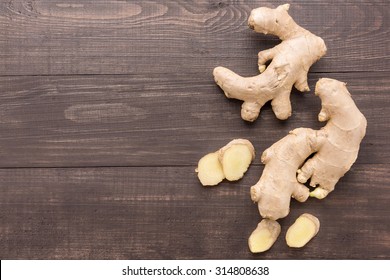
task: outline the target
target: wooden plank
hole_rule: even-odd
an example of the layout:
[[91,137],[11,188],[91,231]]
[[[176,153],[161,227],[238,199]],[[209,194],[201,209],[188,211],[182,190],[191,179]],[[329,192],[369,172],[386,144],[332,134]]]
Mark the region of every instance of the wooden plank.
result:
[[[31,1],[12,0],[0,2],[0,75],[58,75],[81,74],[146,74],[155,73],[163,75],[181,73],[207,78],[215,66],[222,65],[232,68],[244,75],[250,75],[256,71],[256,62],[257,52],[275,45],[279,41],[272,37],[256,34],[247,27],[247,20],[251,10],[260,6],[274,7],[279,4],[284,4],[285,0],[271,1],[101,1],[86,0],[82,1],[50,0],[37,0]],[[384,71],[389,69],[388,42],[389,19],[388,14],[388,0],[366,1],[302,1],[293,2],[290,12],[299,24],[324,38],[328,46],[328,54],[312,68],[313,72],[329,72]]]
[[[215,259],[388,259],[390,255],[389,184],[389,164],[377,165],[362,164],[355,166],[339,183],[335,191],[322,201],[311,199],[305,203],[292,202],[290,215],[281,221],[282,233],[273,248],[265,254],[253,255],[247,249],[247,239],[259,220],[257,208],[250,200],[248,187],[257,181],[262,168],[253,165],[240,182],[222,184],[213,188],[201,187],[194,172],[194,167],[85,168],[17,169],[0,169],[0,259]],[[285,243],[284,236],[289,225],[303,212],[309,212],[319,217],[321,224],[320,233],[302,250],[289,249]]]
[[[312,199],[303,204],[293,202],[290,216],[281,221],[282,233],[272,250],[264,254],[252,255],[247,248],[247,238],[259,220],[258,211],[249,198],[249,187],[257,181],[263,168],[259,162],[260,153],[295,127],[322,127],[316,120],[321,101],[312,94],[292,93],[293,116],[286,122],[278,121],[266,105],[257,123],[249,124],[239,119],[240,102],[227,100],[212,79],[211,70],[218,65],[226,66],[243,75],[256,75],[256,52],[278,44],[277,38],[257,34],[248,29],[246,22],[251,9],[260,6],[274,7],[286,1],[126,1],[8,0],[0,3],[0,259],[307,259],[390,259],[389,167],[390,153],[388,142],[390,131],[389,106],[388,1],[294,1],[289,12],[299,24],[324,38],[328,46],[328,54],[310,70],[310,85],[312,89],[319,77],[331,77],[347,82],[354,99],[368,120],[368,129],[357,162],[337,186],[336,191],[323,201]],[[201,187],[193,170],[200,157],[239,136],[253,141],[258,154],[256,162],[241,181],[212,188]],[[287,229],[302,212],[313,213],[321,219],[321,232],[305,249],[297,250],[288,249],[283,239]]]
[[[320,110],[320,100],[311,93],[304,95],[295,91],[292,95],[293,116],[287,121],[283,122],[276,119],[270,107],[266,106],[257,121],[253,124],[245,123],[240,117],[241,102],[226,99],[221,90],[216,86],[211,77],[207,80],[180,75],[166,77],[154,76],[117,76],[104,76],[8,77],[0,78],[1,103],[0,108],[0,167],[132,166],[194,165],[203,154],[217,149],[234,138],[247,138],[253,142],[259,155],[265,149],[284,136],[291,130],[298,127],[320,128],[322,124],[317,121],[317,115]],[[388,142],[390,127],[389,116],[387,112],[390,105],[388,95],[390,87],[389,72],[381,73],[333,73],[325,76],[348,82],[348,86],[357,104],[368,120],[368,128],[366,137],[363,142],[358,162],[363,163],[388,163],[390,154]],[[310,85],[313,90],[315,83],[322,75],[310,73]]]

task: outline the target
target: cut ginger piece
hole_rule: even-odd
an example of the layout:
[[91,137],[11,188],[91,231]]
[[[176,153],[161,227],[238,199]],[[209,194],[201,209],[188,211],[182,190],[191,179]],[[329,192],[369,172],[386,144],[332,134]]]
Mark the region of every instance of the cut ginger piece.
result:
[[256,229],[252,233],[248,240],[249,249],[253,253],[260,253],[266,251],[270,249],[277,239],[281,231],[281,228],[278,222],[273,220],[267,219],[263,219],[258,225]]
[[203,186],[212,186],[216,185],[222,181],[225,177],[222,166],[219,160],[219,156],[217,152],[213,152],[215,153],[210,153],[201,158],[198,164],[198,169],[197,167],[196,172],[198,172],[198,177],[200,181]]
[[227,180],[231,181],[235,181],[241,179],[251,163],[254,158],[254,149],[252,145],[248,140],[240,139],[236,139],[231,142],[226,146],[220,150],[220,162],[222,163],[223,171]]
[[196,171],[198,174],[198,178],[203,186],[213,186],[218,184],[225,178],[230,181],[235,181],[241,179],[255,157],[255,151],[251,142],[245,139],[235,139],[217,151],[213,153],[208,154],[200,159]]
[[306,245],[318,232],[320,227],[320,223],[318,219],[314,216],[310,214],[305,213],[300,216],[288,230],[286,234],[286,241],[288,246],[295,248],[300,248]]

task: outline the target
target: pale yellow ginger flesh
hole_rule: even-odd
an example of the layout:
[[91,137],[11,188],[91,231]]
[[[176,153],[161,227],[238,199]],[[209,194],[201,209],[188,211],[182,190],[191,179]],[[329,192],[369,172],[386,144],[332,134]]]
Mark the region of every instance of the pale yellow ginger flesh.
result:
[[235,139],[230,142],[219,150],[213,153],[208,154],[200,159],[196,171],[198,174],[198,178],[203,186],[213,186],[218,184],[225,178],[230,181],[235,181],[241,179],[249,167],[250,164],[255,157],[255,151],[253,145],[247,139]]
[[286,242],[289,247],[300,248],[306,245],[318,232],[320,227],[320,223],[318,219],[314,216],[310,214],[305,213],[300,216],[288,230],[286,234]]
[[[261,217],[276,220],[288,215],[290,208],[290,198],[292,197],[301,202],[306,201],[309,195],[309,189],[303,185],[311,177],[310,185],[317,188],[310,195],[321,199],[327,196],[329,192],[333,191],[336,183],[351,167],[357,158],[360,143],[365,135],[367,122],[363,114],[359,111],[351,97],[344,83],[331,79],[320,79],[316,85],[316,94],[320,97],[322,104],[322,109],[319,115],[320,121],[328,121],[326,125],[318,131],[307,128],[297,128],[263,152],[261,159],[265,166],[261,177],[257,184],[251,187],[251,199],[257,203]],[[313,157],[307,160],[313,153]]]
[[252,152],[247,145],[241,144],[237,144],[226,150],[223,155],[222,160],[223,172],[225,175],[227,180],[232,181],[238,180],[243,177],[244,174],[247,170],[249,166],[252,161],[253,155],[252,157]]
[[277,239],[281,231],[281,227],[277,221],[267,219],[263,219],[258,225],[256,229],[252,233],[249,238],[248,241],[249,248],[252,253],[258,253],[266,251],[270,249]]
[[[252,10],[248,23],[249,27],[260,33],[277,35],[283,42],[271,49],[260,51],[258,55],[258,64],[261,74],[253,77],[244,78],[224,67],[216,67],[213,72],[214,78],[216,82],[224,92],[226,97],[237,99],[244,101],[241,111],[241,116],[244,120],[252,122],[257,119],[262,107],[266,102],[271,101],[272,108],[277,118],[283,120],[288,118],[291,114],[290,94],[293,86],[300,91],[309,91],[309,87],[307,81],[307,74],[310,67],[326,53],[326,46],[323,40],[296,24],[292,18],[288,15],[289,4],[285,4],[273,9],[263,7]],[[266,65],[268,61],[272,61],[267,68]]]
[[221,163],[219,161],[219,157],[217,152],[213,152],[215,153],[210,153],[201,158],[198,164],[197,173],[198,171],[198,177],[200,181],[203,186],[213,186],[219,184],[225,177]]

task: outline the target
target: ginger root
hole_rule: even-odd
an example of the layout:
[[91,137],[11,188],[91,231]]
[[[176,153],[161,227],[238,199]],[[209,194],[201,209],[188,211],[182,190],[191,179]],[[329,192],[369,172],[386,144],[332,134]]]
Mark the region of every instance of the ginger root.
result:
[[[243,101],[241,112],[241,116],[244,120],[253,122],[258,116],[263,105],[267,102],[271,100],[272,108],[277,118],[283,120],[288,118],[291,114],[290,93],[293,86],[301,92],[309,91],[309,87],[307,81],[307,74],[310,67],[326,53],[326,46],[323,40],[296,24],[292,18],[288,15],[289,4],[285,4],[273,9],[263,7],[252,10],[248,23],[249,27],[258,33],[271,34],[278,36],[283,42],[271,49],[260,51],[258,55],[258,63],[261,74],[253,77],[243,78],[225,67],[216,67],[213,72],[215,81],[225,93],[226,97],[238,99]],[[265,66],[266,62],[272,60],[268,67]]]
[[351,167],[356,160],[359,152],[360,144],[366,133],[367,121],[363,114],[358,109],[346,87],[346,84],[333,79],[323,78],[316,83],[315,94],[320,97],[322,104],[322,109],[318,116],[319,121],[328,123],[322,129],[317,132],[317,139],[310,139],[317,142],[316,149],[312,152],[317,152],[314,156],[305,162],[303,166],[298,170],[298,182],[305,183],[311,177],[310,186],[317,188],[309,194],[319,199],[325,198],[334,189],[337,182]]
[[318,232],[320,227],[320,223],[318,219],[314,216],[310,214],[305,213],[300,216],[288,230],[286,234],[286,242],[289,247],[300,248],[306,245]]
[[235,139],[217,151],[206,155],[199,160],[197,169],[195,170],[198,174],[198,178],[203,186],[213,186],[218,184],[225,178],[230,181],[235,181],[241,179],[252,161],[255,157],[255,151],[251,142],[245,139]]
[[248,240],[248,244],[249,248],[252,253],[258,253],[266,251],[271,248],[277,239],[281,231],[281,227],[277,221],[267,219],[263,219],[258,225],[257,228],[253,231]]
[[[364,116],[356,106],[344,83],[331,79],[321,79],[317,82],[315,93],[320,97],[322,104],[322,109],[319,115],[319,121],[328,121],[326,125],[318,131],[307,128],[297,128],[263,152],[261,159],[265,166],[261,177],[257,184],[251,187],[251,199],[257,203],[261,217],[275,220],[287,216],[289,212],[290,198],[292,197],[301,202],[307,201],[309,189],[303,185],[311,176],[310,186],[317,188],[310,195],[320,199],[326,197],[334,188],[339,179],[348,171],[355,161],[358,154],[360,143],[365,135],[367,122]],[[305,162],[305,160],[314,153],[313,157]]]
[[267,218],[275,220],[287,216],[290,210],[290,199],[292,197],[301,202],[306,201],[309,196],[309,189],[304,185],[298,182],[296,178],[297,170],[312,152],[314,143],[308,140],[315,138],[316,131],[309,129],[299,128],[292,131],[285,137],[280,140],[263,152],[261,160],[265,167],[262,175],[258,183],[251,187],[250,192],[252,201],[258,203],[258,208],[260,213],[263,218]]

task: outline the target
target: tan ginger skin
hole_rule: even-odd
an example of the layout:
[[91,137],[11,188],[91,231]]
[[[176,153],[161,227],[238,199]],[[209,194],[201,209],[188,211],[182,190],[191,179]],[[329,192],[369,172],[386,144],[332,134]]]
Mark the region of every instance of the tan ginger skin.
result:
[[[247,121],[252,121],[256,120],[263,105],[267,102],[271,100],[272,108],[277,118],[283,120],[288,118],[291,114],[290,92],[293,86],[301,92],[309,91],[309,87],[307,81],[307,74],[311,65],[321,58],[326,52],[326,47],[324,41],[307,30],[297,25],[287,12],[289,8],[289,4],[285,4],[273,9],[263,7],[252,10],[247,24],[257,33],[272,34],[277,36],[283,41],[273,48],[258,52],[258,59],[259,70],[262,74],[252,77],[241,77],[225,67],[216,67],[213,72],[214,78],[216,82],[224,92],[226,97],[238,99],[244,101],[242,105],[241,114],[242,118]],[[268,67],[265,66],[266,62],[272,60]]]
[[265,166],[261,177],[257,184],[251,187],[250,191],[252,201],[257,202],[260,215],[264,218],[268,218],[274,220],[285,217],[289,214],[291,196],[301,202],[306,201],[309,196],[309,189],[304,185],[298,182],[296,176],[297,170],[311,153],[314,151],[314,144],[309,140],[315,138],[315,130],[303,128],[299,128],[292,131],[285,137],[280,140],[262,153],[261,161]]
[[320,199],[324,198],[334,189],[337,182],[351,167],[356,160],[359,152],[360,144],[366,133],[367,121],[363,114],[358,109],[346,87],[346,84],[336,80],[323,78],[317,82],[315,92],[320,97],[322,104],[322,109],[318,116],[320,122],[327,121],[327,125],[317,132],[317,137],[316,154],[303,165],[298,171],[298,182],[305,183],[311,177],[310,186],[317,188],[309,195]]
[[[319,115],[319,121],[327,121],[326,125],[318,131],[307,128],[299,128],[292,131],[286,136],[264,151],[261,159],[265,166],[261,177],[257,184],[251,187],[251,199],[258,204],[259,211],[262,217],[276,220],[287,216],[289,212],[290,198],[292,197],[301,202],[307,201],[308,195],[321,199],[327,196],[334,188],[339,179],[350,169],[357,157],[361,141],[365,135],[367,122],[364,116],[356,106],[344,83],[336,80],[323,78],[317,82],[315,92],[320,97],[322,104],[322,109]],[[311,177],[310,185],[317,188],[310,193],[308,188],[302,185]],[[308,157],[314,152],[314,156],[305,162]]]

